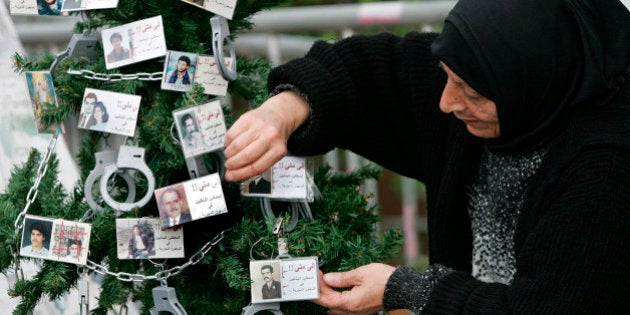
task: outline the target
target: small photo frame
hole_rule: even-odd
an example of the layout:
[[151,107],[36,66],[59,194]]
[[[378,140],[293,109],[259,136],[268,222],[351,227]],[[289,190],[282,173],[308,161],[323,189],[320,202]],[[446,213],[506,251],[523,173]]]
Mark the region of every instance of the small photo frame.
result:
[[65,0],[9,0],[9,7],[11,15],[28,15],[51,16],[67,15],[62,11],[62,7]]
[[118,259],[129,259],[180,258],[185,257],[184,248],[183,229],[174,229],[162,230],[162,226],[159,218],[147,218],[116,219],[116,231],[117,249]]
[[141,96],[95,89],[90,88],[86,88],[84,93],[83,100],[77,124],[78,128],[128,136],[134,136],[141,99]]
[[313,202],[314,197],[312,184],[309,178],[310,163],[305,157],[286,156],[277,162],[268,170],[243,182],[241,186],[241,194],[245,196],[261,196],[281,200],[296,200]]
[[228,212],[226,203],[218,173],[214,173],[208,175],[173,185],[168,186],[156,189],[154,193],[160,214],[162,229],[170,228],[187,222],[221,214]]
[[[216,60],[214,56],[198,55],[197,62],[197,68],[195,74],[195,82],[201,85],[204,89],[204,94],[225,96],[227,94],[228,82],[220,73]],[[231,58],[224,58],[227,67],[230,67]]]
[[197,65],[197,54],[175,51],[168,51],[166,57],[163,79],[161,86],[161,89],[183,92],[187,92],[191,90],[195,79],[195,72]]
[[281,301],[310,300],[319,298],[318,265],[318,259],[315,255],[308,257],[304,257],[284,259],[250,261],[251,295],[251,304]]
[[91,225],[87,223],[57,219],[51,219],[43,217],[27,215],[25,217],[20,256],[39,258],[50,260],[72,263],[80,265],[86,265],[91,231]]
[[106,69],[112,69],[138,62],[166,55],[166,45],[161,15],[154,17],[145,19],[101,31],[102,37],[102,41],[105,54]]
[[54,87],[52,77],[49,71],[25,71],[25,77],[30,98],[35,118],[35,123],[38,133],[55,133],[56,129],[54,125],[47,127],[41,124],[41,113],[44,109],[46,105],[50,106],[51,105],[57,106],[56,96]]
[[223,113],[220,101],[216,100],[202,105],[173,111],[173,116],[178,133],[184,156],[188,158],[203,154],[209,152],[222,149],[224,146],[225,138],[227,130]]

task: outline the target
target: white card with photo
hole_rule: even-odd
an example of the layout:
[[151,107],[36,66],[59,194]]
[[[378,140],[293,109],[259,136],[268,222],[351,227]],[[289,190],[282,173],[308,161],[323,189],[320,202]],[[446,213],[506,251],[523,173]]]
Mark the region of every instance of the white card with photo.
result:
[[310,188],[307,176],[307,160],[303,157],[285,156],[266,171],[243,182],[241,189],[242,195],[251,196],[259,196],[268,197],[273,199],[296,200],[301,200],[312,201],[312,197],[309,193]]
[[226,133],[227,130],[220,100],[216,100],[205,104],[173,111],[173,115],[183,152],[186,158],[193,157],[205,153],[222,149],[224,145]]
[[26,215],[24,222],[22,240],[20,251],[20,256],[39,258],[50,260],[72,263],[82,265],[86,265],[91,232],[91,225],[87,223],[57,219],[52,219],[38,216]]
[[222,16],[230,20],[232,19],[234,12],[235,7],[237,3],[237,0],[205,0],[204,5],[204,9],[214,13]]
[[112,28],[101,30],[102,40],[105,53],[106,69],[112,69],[138,62],[166,55],[166,43],[164,33],[162,18],[160,15],[154,17],[145,19]]
[[318,265],[318,259],[315,255],[308,257],[304,257],[284,259],[250,261],[251,295],[251,303],[267,303],[277,301],[311,300],[319,298]]
[[[228,81],[224,79],[220,72],[214,56],[199,55],[197,59],[197,68],[195,74],[195,82],[204,87],[204,94],[225,96],[227,93]],[[230,67],[231,58],[224,58],[227,66]]]
[[25,71],[25,77],[29,94],[29,100],[30,98],[35,118],[35,124],[38,132],[43,133],[56,133],[56,127],[53,125],[47,127],[41,124],[41,113],[44,109],[45,105],[52,105],[57,106],[56,96],[54,87],[52,77],[49,71]]
[[49,16],[53,16],[68,15],[61,11],[64,0],[51,1],[48,3],[44,0],[9,0],[9,10],[12,15],[30,15]]
[[162,82],[161,89],[185,92],[192,90],[193,83],[195,82],[195,74],[197,67],[197,54],[177,51],[167,51]]
[[37,0],[10,0],[9,4],[10,14],[13,15],[39,15],[37,5]]
[[162,230],[160,219],[147,217],[143,218],[116,219],[116,230],[117,252],[118,259],[140,259],[181,258],[185,257],[183,229],[170,229]]
[[79,116],[78,128],[117,134],[128,136],[134,136],[141,99],[141,96],[95,89],[90,88],[86,88],[84,93],[83,100]]
[[97,9],[116,8],[119,0],[65,0],[62,7],[62,11],[69,11],[90,10]]
[[231,20],[232,19],[237,0],[180,0],[184,2],[225,17],[226,18]]
[[162,229],[173,227],[187,222],[221,214],[228,212],[226,201],[222,190],[221,181],[218,173],[213,173],[208,175],[176,184],[156,189],[154,193],[158,206],[162,223]]

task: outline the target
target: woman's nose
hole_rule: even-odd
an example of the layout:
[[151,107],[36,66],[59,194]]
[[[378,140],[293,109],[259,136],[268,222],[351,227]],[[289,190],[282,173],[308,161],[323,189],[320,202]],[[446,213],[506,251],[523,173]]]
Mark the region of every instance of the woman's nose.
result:
[[466,106],[463,98],[460,92],[455,85],[448,80],[441,97],[439,106],[441,111],[445,113],[451,113],[465,110]]

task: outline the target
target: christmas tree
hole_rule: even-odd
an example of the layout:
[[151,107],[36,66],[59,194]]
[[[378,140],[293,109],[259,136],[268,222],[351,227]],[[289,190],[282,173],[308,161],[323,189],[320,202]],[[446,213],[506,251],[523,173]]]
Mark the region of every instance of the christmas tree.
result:
[[[177,298],[188,314],[237,314],[251,302],[249,262],[253,259],[270,259],[277,255],[278,233],[274,234],[274,220],[261,212],[261,198],[242,196],[240,184],[220,181],[228,212],[183,224],[185,257],[160,260],[119,259],[116,237],[116,220],[159,216],[158,205],[154,198],[144,205],[122,212],[107,205],[97,211],[86,202],[85,182],[97,163],[95,153],[116,145],[109,133],[86,131],[76,159],[81,171],[81,179],[72,191],[65,191],[59,183],[58,161],[52,153],[33,150],[25,163],[15,167],[5,193],[0,196],[0,239],[5,245],[0,252],[0,271],[19,267],[24,214],[90,223],[91,230],[87,265],[83,266],[58,261],[44,260],[35,278],[18,280],[9,293],[22,299],[14,314],[29,314],[41,299],[55,300],[75,286],[84,273],[104,275],[97,309],[91,309],[94,314],[104,314],[131,299],[144,305],[142,314],[148,314],[153,304],[152,288],[167,285],[176,289]],[[155,179],[156,189],[191,180],[181,142],[173,141],[173,112],[212,101],[216,96],[206,94],[202,86],[195,83],[190,91],[183,92],[162,89],[159,82],[136,74],[164,72],[165,57],[152,58],[109,70],[103,43],[97,42],[93,56],[71,56],[56,64],[53,78],[58,106],[46,102],[39,118],[44,126],[54,126],[75,117],[80,112],[86,88],[142,96],[133,137],[136,145],[144,149],[144,159]],[[371,206],[370,197],[361,193],[360,186],[367,179],[376,179],[382,170],[371,164],[349,173],[336,173],[321,162],[313,171],[314,185],[322,195],[309,205],[312,217],[300,216],[292,230],[284,232],[290,257],[316,256],[323,272],[348,270],[373,261],[386,261],[396,254],[401,244],[400,232],[393,230],[376,233],[375,225],[379,219],[376,206]],[[160,15],[167,50],[213,56],[211,18],[218,15],[185,1],[162,0],[120,0],[116,8],[81,11],[84,19],[75,25],[76,34],[88,34]],[[228,93],[246,100],[254,108],[268,97],[265,80],[271,64],[261,58],[237,58],[238,78],[229,82]],[[253,14],[281,4],[278,0],[239,0],[228,25],[232,37],[255,26],[249,20]],[[16,73],[49,70],[55,59],[53,55],[29,56],[15,54]],[[309,301],[282,301],[280,307],[284,314],[323,314],[327,311]],[[218,150],[198,155],[199,163],[210,173],[221,173],[222,153]],[[275,215],[288,221],[295,220],[294,203],[275,200],[270,202]],[[151,194],[149,179],[135,172],[133,181],[136,197]],[[120,202],[130,192],[131,186],[118,178],[113,181],[112,197]],[[221,104],[227,127],[234,121],[235,115],[226,104]],[[85,73],[98,74],[111,79],[97,80]],[[85,70],[79,75],[69,70]]]

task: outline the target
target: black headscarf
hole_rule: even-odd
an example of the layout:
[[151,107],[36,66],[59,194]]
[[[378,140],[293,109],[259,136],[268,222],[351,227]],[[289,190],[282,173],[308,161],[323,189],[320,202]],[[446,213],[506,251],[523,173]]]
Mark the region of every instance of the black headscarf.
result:
[[489,140],[488,144],[492,150],[516,150],[540,142],[554,132],[564,119],[581,107],[604,105],[618,93],[624,80],[628,80],[628,70],[630,66],[630,11],[618,0],[459,0],[446,19],[443,31],[432,45],[432,52],[473,88],[496,103],[501,133],[499,138]]

